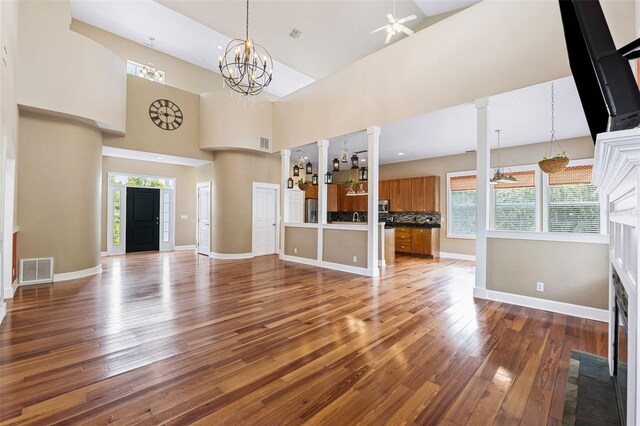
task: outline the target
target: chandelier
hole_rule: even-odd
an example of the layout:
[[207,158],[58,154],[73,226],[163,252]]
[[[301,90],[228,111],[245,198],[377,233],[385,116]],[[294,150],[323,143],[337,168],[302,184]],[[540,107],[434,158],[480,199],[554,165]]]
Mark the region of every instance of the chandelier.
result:
[[224,56],[220,56],[219,61],[219,68],[225,84],[233,90],[246,96],[259,94],[265,88],[269,85],[272,79],[273,62],[271,57],[267,50],[263,47],[254,43],[249,37],[249,1],[247,0],[246,5],[246,31],[244,40],[238,39],[232,40],[227,46]]
[[139,77],[144,78],[148,80],[158,82],[162,82],[164,73],[152,67],[143,66],[139,71],[138,75]]

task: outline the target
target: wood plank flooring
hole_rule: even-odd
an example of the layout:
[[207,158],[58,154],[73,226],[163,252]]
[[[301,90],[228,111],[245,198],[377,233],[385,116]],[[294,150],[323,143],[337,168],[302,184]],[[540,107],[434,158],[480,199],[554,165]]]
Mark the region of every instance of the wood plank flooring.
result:
[[430,260],[402,257],[377,280],[280,261],[274,256],[238,261],[214,260],[188,252],[132,255],[105,259],[101,276],[18,290],[0,329],[0,421],[4,424],[218,424],[241,425],[310,424],[339,425],[370,424],[442,424],[447,425],[560,424],[571,348],[606,355],[607,329],[604,323],[471,298],[474,264],[468,261]]

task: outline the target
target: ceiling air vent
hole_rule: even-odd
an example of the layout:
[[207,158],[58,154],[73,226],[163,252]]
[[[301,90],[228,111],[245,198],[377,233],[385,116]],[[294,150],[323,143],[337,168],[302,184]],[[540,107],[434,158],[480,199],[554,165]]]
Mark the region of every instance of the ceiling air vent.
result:
[[54,259],[51,257],[47,258],[20,259],[20,269],[19,284],[32,284],[49,282],[53,282],[53,269]]
[[260,149],[269,151],[270,149],[270,139],[265,137],[260,137]]
[[294,39],[296,39],[301,35],[301,31],[299,29],[295,28],[293,28],[289,34],[290,37]]

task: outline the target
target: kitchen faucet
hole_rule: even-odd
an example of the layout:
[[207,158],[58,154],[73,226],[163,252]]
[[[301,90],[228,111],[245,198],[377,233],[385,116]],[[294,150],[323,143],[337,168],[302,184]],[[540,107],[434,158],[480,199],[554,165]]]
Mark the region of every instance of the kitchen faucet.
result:
[[358,214],[358,212],[354,212],[352,218],[352,222],[360,222],[359,212]]

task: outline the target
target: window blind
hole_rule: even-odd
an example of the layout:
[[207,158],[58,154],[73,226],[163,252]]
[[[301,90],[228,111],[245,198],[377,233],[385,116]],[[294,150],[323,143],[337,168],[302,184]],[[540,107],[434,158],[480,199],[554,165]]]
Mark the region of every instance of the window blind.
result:
[[456,176],[450,178],[450,191],[459,191],[476,190],[477,181],[477,177],[474,175],[469,175],[465,176]]
[[476,232],[476,186],[477,178],[474,174],[473,175],[459,176],[451,177],[449,182],[450,194],[450,233],[454,236],[474,236]]
[[494,229],[505,231],[536,231],[536,205],[535,170],[525,170],[511,173],[518,181],[513,183],[497,184],[493,186],[494,194]]
[[548,232],[595,233],[600,233],[600,209],[599,194],[591,183],[593,165],[567,167],[563,172],[549,175],[548,200]]

